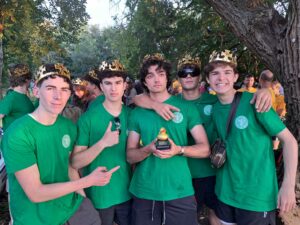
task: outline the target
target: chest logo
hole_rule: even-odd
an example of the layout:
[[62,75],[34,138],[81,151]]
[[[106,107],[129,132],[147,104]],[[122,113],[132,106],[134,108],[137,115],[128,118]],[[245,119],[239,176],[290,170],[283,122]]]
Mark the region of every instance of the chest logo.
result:
[[183,120],[183,116],[181,112],[174,112],[173,115],[174,113],[174,117],[172,121],[175,123],[181,123]]
[[68,148],[70,145],[71,140],[69,135],[67,134],[63,136],[62,139],[62,144],[64,148]]
[[239,129],[244,129],[248,127],[248,119],[244,116],[238,116],[235,120],[235,126]]
[[206,105],[203,110],[203,111],[206,116],[210,116],[212,111],[212,105]]

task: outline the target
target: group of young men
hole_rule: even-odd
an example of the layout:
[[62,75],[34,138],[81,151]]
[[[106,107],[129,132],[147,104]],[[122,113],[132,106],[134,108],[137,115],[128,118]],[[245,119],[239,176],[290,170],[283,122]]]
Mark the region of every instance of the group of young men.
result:
[[[2,144],[9,180],[10,207],[14,224],[96,224],[111,225],[115,222],[119,225],[198,225],[197,211],[204,203],[209,209],[209,219],[211,224],[239,224],[252,225],[275,224],[275,211],[277,207],[283,213],[295,207],[295,178],[297,163],[297,142],[271,108],[263,100],[270,95],[268,91],[263,90],[255,95],[248,93],[243,93],[234,118],[230,134],[226,140],[226,122],[235,93],[233,86],[238,77],[236,57],[228,50],[221,52],[214,52],[204,70],[207,81],[217,94],[216,96],[200,92],[198,86],[201,79],[199,59],[186,56],[178,62],[177,74],[183,89],[182,95],[172,96],[167,90],[170,84],[171,64],[159,54],[145,56],[140,69],[140,79],[146,91],[143,95],[135,97],[136,109],[130,110],[121,103],[125,88],[126,71],[120,61],[103,62],[97,71],[100,87],[105,97],[99,96],[92,102],[88,109],[78,120],[77,127],[70,121],[60,115],[71,94],[70,72],[60,64],[48,64],[41,66],[37,72],[35,94],[39,99],[39,105],[35,110],[15,121],[5,132]],[[276,136],[282,141],[285,161],[285,176],[277,198],[278,191],[271,136]],[[209,158],[210,152],[209,145],[218,137],[226,142],[227,160],[222,168],[212,169]],[[157,137],[162,127],[167,132],[170,146],[164,150],[159,150],[157,146]]]

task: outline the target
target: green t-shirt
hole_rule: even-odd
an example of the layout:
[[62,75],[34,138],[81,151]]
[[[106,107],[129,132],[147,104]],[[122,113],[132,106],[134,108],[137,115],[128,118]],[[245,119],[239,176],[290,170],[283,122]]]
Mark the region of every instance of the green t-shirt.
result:
[[96,108],[100,106],[101,106],[105,99],[105,95],[100,95],[98,96],[97,96],[94,100],[89,103],[87,111],[88,110],[92,110],[90,109]]
[[[105,208],[128,201],[131,198],[128,190],[130,181],[130,166],[126,160],[127,129],[127,121],[129,112],[129,108],[123,106],[119,117],[121,125],[121,133],[119,137],[119,142],[118,144],[104,149],[89,165],[84,168],[83,173],[86,175],[91,173],[95,169],[100,166],[105,166],[108,170],[116,166],[120,165],[120,169],[113,173],[109,184],[101,187],[95,186],[86,189],[86,193],[93,203],[95,208],[100,209]],[[112,122],[112,130],[115,130],[114,118],[103,106],[103,104],[99,104],[97,108],[90,109],[79,118],[78,125],[78,129],[79,133],[77,141],[77,145],[90,147],[100,140],[104,134],[110,121]]]
[[[216,193],[219,199],[226,204],[242,209],[254,211],[268,211],[276,209],[277,197],[278,190],[271,136],[275,136],[285,128],[284,125],[273,109],[264,113],[259,113],[255,111],[255,106],[250,104],[253,94],[244,91],[237,109],[236,114],[232,122],[230,133],[226,141],[227,159],[223,167],[217,170]],[[214,106],[212,115],[214,124],[218,133],[223,140],[225,139],[227,118],[232,104],[222,104],[218,101]]]
[[26,94],[23,94],[12,90],[11,92],[10,90],[2,101],[0,101],[0,114],[4,114],[5,116],[3,119],[3,130],[5,131],[10,124],[15,120],[20,117],[28,113],[31,113],[34,109],[34,107],[32,103]]
[[[137,164],[133,176],[130,186],[130,192],[138,198],[162,201],[172,200],[188,196],[193,195],[194,191],[192,185],[192,179],[186,157],[177,155],[167,159],[162,159],[152,155]],[[175,118],[170,121],[166,121],[155,112],[152,110],[145,109],[138,107],[131,112],[129,122],[129,131],[134,131],[139,134],[143,145],[148,145],[156,138],[161,128],[165,128],[169,137],[173,140],[176,145],[185,146],[188,144],[187,132],[193,128],[193,127],[202,123],[199,113],[195,106],[175,96],[172,96],[163,103],[170,104],[180,109],[180,112],[174,112]]]
[[71,121],[59,116],[53,125],[46,126],[41,124],[28,115],[26,115],[15,121],[8,129],[3,138],[3,153],[8,174],[10,199],[10,207],[14,222],[14,225],[28,224],[35,225],[57,225],[64,224],[76,211],[80,205],[83,198],[79,195],[75,193],[71,193],[62,197],[49,201],[38,203],[31,202],[23,190],[15,176],[15,172],[25,169],[35,164],[39,167],[40,179],[43,184],[49,184],[61,182],[66,182],[70,180],[68,175],[69,155],[73,148],[76,137],[76,127]]
[[[195,104],[200,114],[201,118],[203,121],[203,125],[205,129],[210,145],[211,144],[215,141],[216,137],[216,131],[215,133],[213,129],[214,129],[213,125],[211,121],[211,117],[212,105],[217,101],[217,97],[208,93],[204,92],[198,99],[192,100],[186,100],[188,101]],[[201,178],[211,176],[215,176],[216,172],[216,170],[211,166],[211,162],[209,158],[200,159],[196,158],[188,158],[188,162],[192,177],[195,178]],[[188,137],[188,141],[189,145],[194,145],[195,143],[193,138],[189,132]]]

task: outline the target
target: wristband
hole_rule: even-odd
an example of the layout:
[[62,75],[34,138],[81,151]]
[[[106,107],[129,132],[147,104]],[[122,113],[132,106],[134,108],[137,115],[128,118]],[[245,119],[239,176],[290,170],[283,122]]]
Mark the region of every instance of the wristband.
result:
[[182,145],[180,149],[179,155],[182,155],[180,156],[184,155],[185,151],[185,149]]

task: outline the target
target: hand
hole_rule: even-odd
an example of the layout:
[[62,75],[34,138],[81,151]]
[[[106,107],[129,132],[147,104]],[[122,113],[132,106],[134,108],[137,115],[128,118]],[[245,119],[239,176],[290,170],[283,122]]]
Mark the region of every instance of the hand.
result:
[[181,147],[176,145],[170,138],[168,139],[171,145],[171,148],[167,150],[157,150],[156,148],[153,154],[157,157],[161,158],[162,159],[170,158],[174,156],[179,154],[180,150]]
[[94,170],[90,175],[88,175],[92,181],[92,186],[103,186],[107,185],[110,181],[112,174],[120,168],[120,166],[116,166],[109,171],[107,171],[106,167],[99,167]]
[[291,210],[292,209],[296,206],[296,199],[295,195],[294,186],[290,185],[286,185],[283,183],[279,191],[277,201],[277,207],[280,211],[280,215]]
[[101,140],[104,145],[104,147],[109,147],[115,145],[119,143],[119,132],[117,131],[111,131],[112,123],[113,122],[109,122],[108,126],[105,133],[102,138]]
[[264,88],[257,90],[257,91],[254,95],[250,102],[252,104],[256,103],[255,104],[255,107],[258,113],[259,112],[265,112],[269,111],[272,106],[272,96],[269,90],[270,89]]
[[164,119],[168,121],[169,120],[173,119],[175,117],[172,111],[181,111],[176,107],[168,104],[157,102],[155,102],[153,106],[153,108],[157,114],[158,114]]

